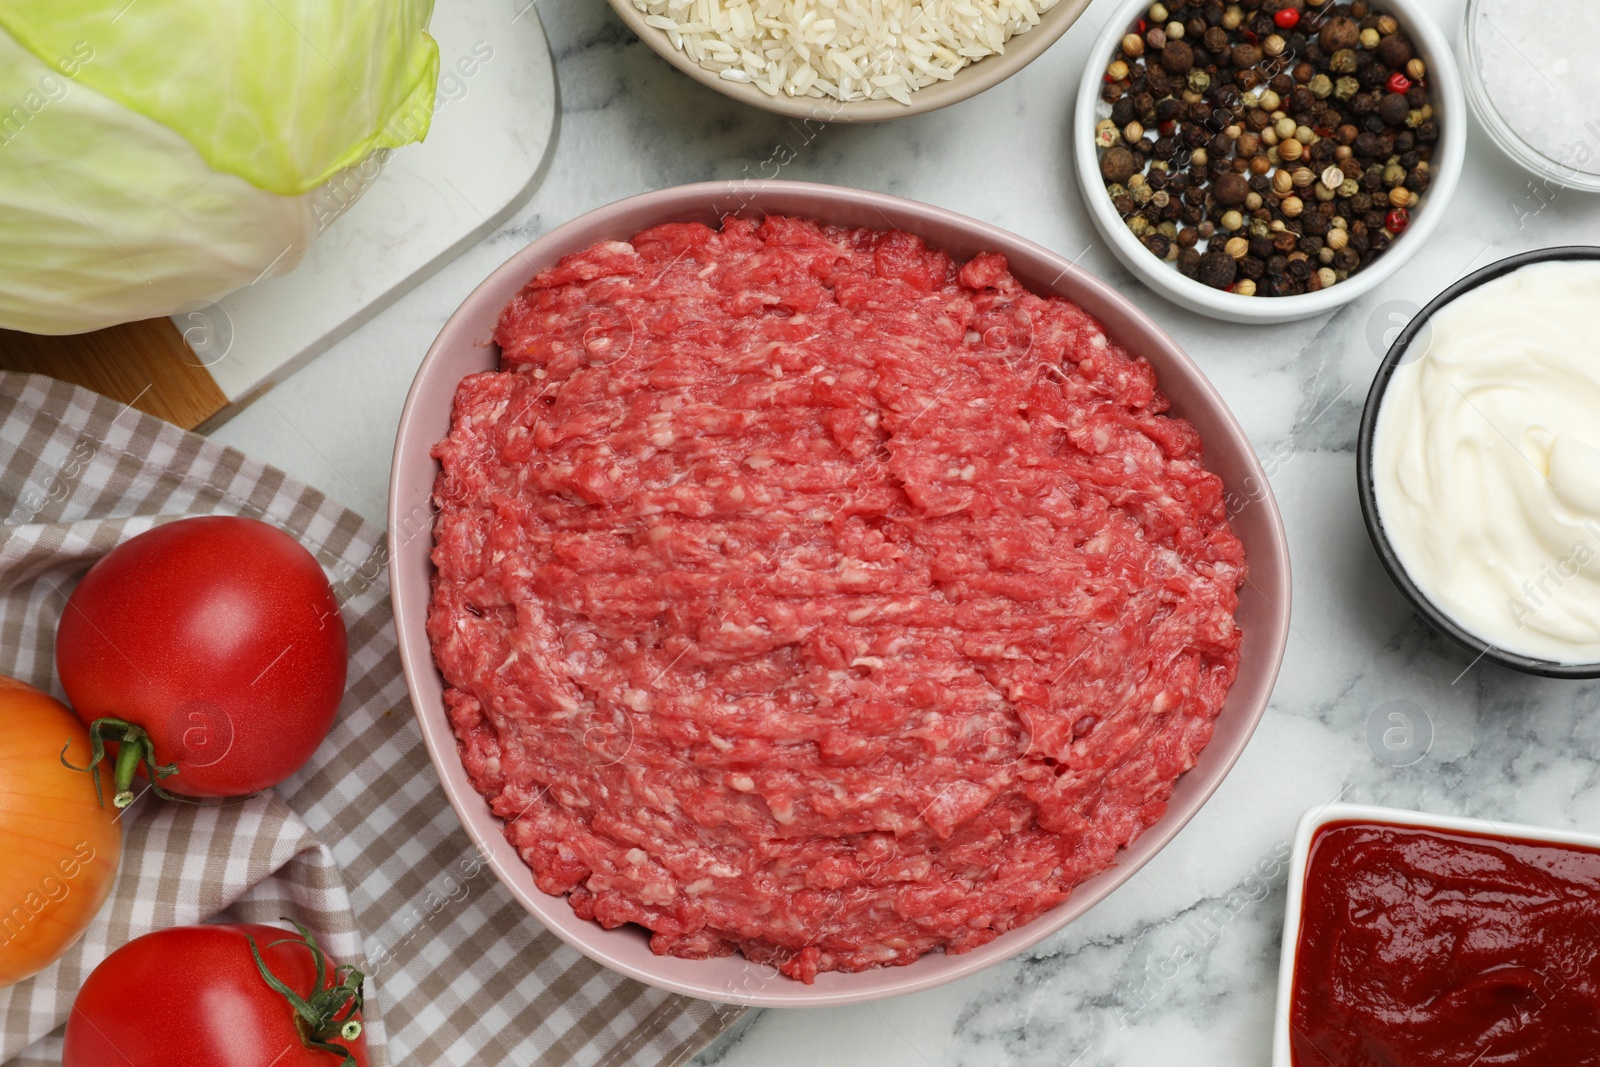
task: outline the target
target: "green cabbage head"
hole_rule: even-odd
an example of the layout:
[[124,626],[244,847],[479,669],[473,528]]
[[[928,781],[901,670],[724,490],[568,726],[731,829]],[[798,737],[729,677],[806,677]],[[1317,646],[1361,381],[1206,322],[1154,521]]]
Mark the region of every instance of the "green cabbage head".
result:
[[438,48],[427,32],[433,0],[0,0],[0,327],[50,334],[77,333],[196,306],[295,266],[335,210],[349,205],[348,181],[333,202],[322,187],[375,152],[423,139],[432,116],[438,69]]

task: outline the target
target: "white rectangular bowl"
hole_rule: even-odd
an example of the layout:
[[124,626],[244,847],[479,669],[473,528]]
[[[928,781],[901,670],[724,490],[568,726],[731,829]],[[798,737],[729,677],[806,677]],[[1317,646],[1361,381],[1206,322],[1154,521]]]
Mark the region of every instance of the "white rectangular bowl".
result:
[[1293,979],[1303,907],[1305,878],[1311,842],[1321,828],[1333,823],[1362,822],[1441,831],[1447,833],[1469,833],[1495,838],[1600,850],[1600,835],[1461,817],[1438,815],[1368,805],[1335,803],[1307,810],[1300,820],[1296,832],[1288,876],[1288,892],[1281,952],[1272,1061],[1273,1067],[1294,1067],[1290,1042],[1290,1016],[1292,1008]]

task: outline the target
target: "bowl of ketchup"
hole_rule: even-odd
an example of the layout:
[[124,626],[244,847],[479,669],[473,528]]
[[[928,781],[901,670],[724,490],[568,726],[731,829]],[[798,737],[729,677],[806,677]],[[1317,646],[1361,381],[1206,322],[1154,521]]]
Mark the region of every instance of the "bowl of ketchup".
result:
[[1338,804],[1308,811],[1299,824],[1291,866],[1274,1043],[1273,1067],[1468,1067],[1472,1065],[1600,1065],[1600,836],[1357,805]]

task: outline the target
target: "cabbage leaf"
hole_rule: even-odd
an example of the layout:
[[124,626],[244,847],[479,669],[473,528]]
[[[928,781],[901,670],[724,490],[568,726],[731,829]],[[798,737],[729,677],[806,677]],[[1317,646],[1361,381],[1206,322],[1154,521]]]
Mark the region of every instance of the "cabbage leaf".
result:
[[196,307],[298,264],[330,212],[319,188],[377,150],[418,140],[426,133],[434,102],[438,49],[425,30],[432,0],[226,0],[0,0],[0,327],[46,334],[76,333]]
[[423,140],[431,118],[439,62],[437,45],[425,31],[434,5],[427,0],[0,0],[0,26],[43,62],[52,65],[88,45],[94,58],[81,64],[75,80],[127,108],[180,133],[214,169],[240,176],[260,188],[289,197],[307,192],[378,149]]

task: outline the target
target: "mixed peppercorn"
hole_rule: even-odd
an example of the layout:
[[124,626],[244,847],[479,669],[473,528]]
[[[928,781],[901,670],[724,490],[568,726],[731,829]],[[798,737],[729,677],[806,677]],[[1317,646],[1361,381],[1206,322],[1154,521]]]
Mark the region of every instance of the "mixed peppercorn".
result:
[[1427,88],[1427,69],[1398,22],[1363,0],[1208,0],[1154,5],[1130,28],[1105,73],[1101,96],[1110,113],[1095,128],[1101,173],[1117,211],[1148,250],[1203,284],[1243,295],[1286,296],[1314,292],[1343,280],[1383,253],[1409,223],[1411,213],[1430,183],[1430,163],[1439,134]]

